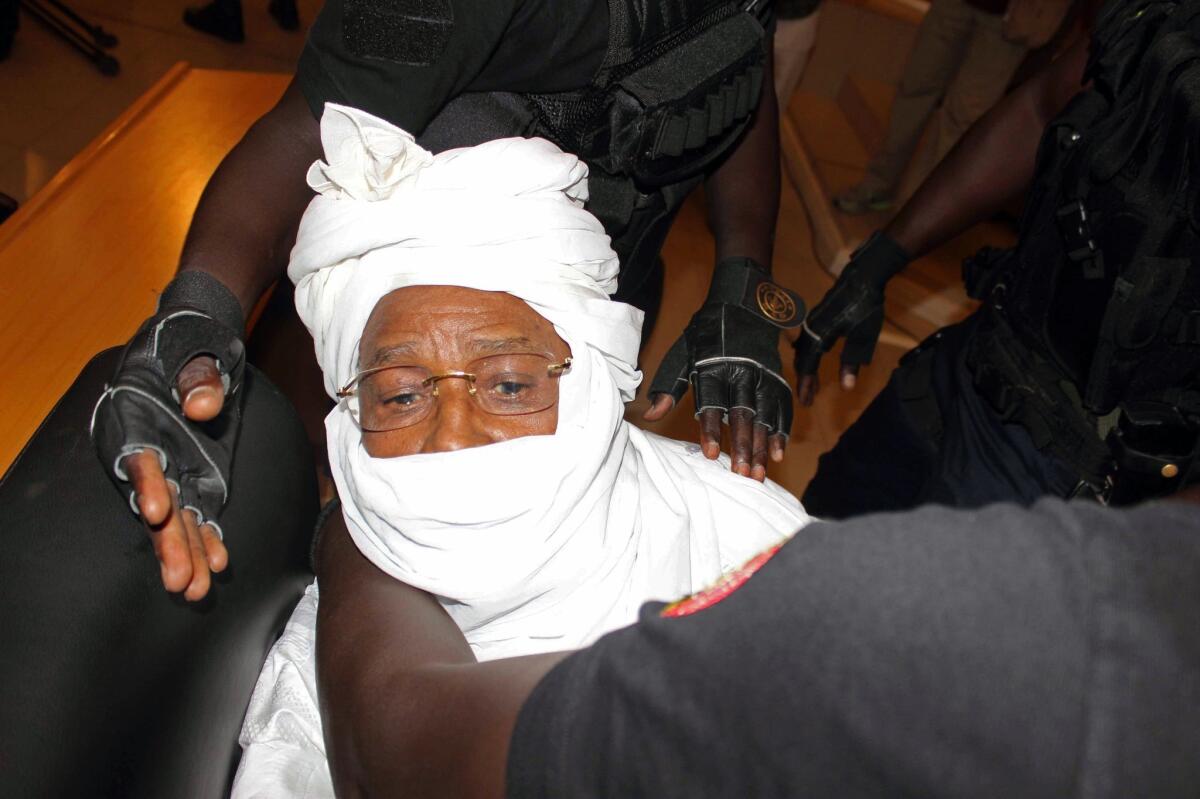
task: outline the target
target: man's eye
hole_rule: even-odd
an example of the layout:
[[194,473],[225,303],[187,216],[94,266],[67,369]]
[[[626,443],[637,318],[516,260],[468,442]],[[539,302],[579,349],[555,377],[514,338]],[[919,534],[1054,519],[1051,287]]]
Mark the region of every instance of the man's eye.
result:
[[384,399],[383,404],[395,407],[406,408],[419,404],[423,399],[422,394],[415,392],[401,392],[393,395]]
[[515,380],[507,380],[498,382],[493,385],[493,392],[506,397],[516,397],[529,391],[532,387],[529,383],[526,383]]
[[486,380],[487,391],[496,397],[508,400],[517,399],[530,394],[536,387],[534,378],[530,375],[517,372],[509,372],[495,375]]

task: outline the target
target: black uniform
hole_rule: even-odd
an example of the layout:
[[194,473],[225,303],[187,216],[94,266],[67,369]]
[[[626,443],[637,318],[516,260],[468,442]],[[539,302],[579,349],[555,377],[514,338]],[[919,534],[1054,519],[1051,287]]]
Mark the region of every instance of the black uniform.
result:
[[1117,0],[1106,7],[1097,24],[1087,76],[1092,82],[1046,129],[1017,247],[1005,252],[985,251],[963,266],[969,292],[986,303],[964,324],[943,330],[907,356],[883,392],[822,462],[803,500],[813,514],[836,517],[908,507],[931,501],[970,507],[1005,500],[1029,502],[1041,495],[1085,494],[1120,502],[1163,494],[1189,479],[1200,427],[1200,275],[1196,175],[1200,121],[1200,5],[1169,0]]
[[844,797],[1194,797],[1200,794],[1200,535],[1200,509],[1166,502],[1121,511],[1047,499],[1029,510],[1001,505],[974,512],[932,508],[804,528],[728,599],[688,616],[663,618],[657,605],[643,607],[640,621],[567,658],[544,677],[524,705],[509,750],[508,797],[537,797]]
[[731,148],[750,119],[761,90],[771,3],[721,0],[673,0],[651,3],[616,0],[494,0],[484,3],[457,0],[329,0],[314,24],[297,72],[298,82],[318,117],[326,100],[358,107],[408,130],[433,152],[509,136],[541,136],[582,157],[590,166],[588,207],[606,226],[622,264],[618,300],[631,301],[653,314],[662,289],[657,256],[676,211],[707,168]]

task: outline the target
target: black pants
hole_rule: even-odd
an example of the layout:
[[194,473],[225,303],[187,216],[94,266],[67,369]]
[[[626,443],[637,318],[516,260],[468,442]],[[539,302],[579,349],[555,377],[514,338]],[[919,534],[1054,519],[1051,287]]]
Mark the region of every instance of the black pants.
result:
[[[1026,431],[1016,424],[1004,423],[975,391],[964,353],[976,321],[972,318],[963,323],[943,329],[910,353],[886,386],[831,450],[820,458],[817,474],[802,497],[807,511],[821,518],[845,518],[872,512],[904,510],[928,503],[970,508],[1006,501],[1027,505],[1046,495],[1065,497],[1073,491],[1079,480],[1063,463],[1036,448]],[[925,374],[914,379],[915,370]]]
[[163,591],[158,564],[143,526],[103,471],[88,436],[92,410],[115,365],[118,350],[109,350],[90,362],[0,482],[0,631],[0,796],[226,797],[239,752],[236,739],[248,699],[266,653],[310,577],[309,544],[317,506],[311,450],[295,414],[283,396],[252,367],[246,373],[243,427],[235,456],[230,500],[220,519],[231,561],[204,601],[192,605]]

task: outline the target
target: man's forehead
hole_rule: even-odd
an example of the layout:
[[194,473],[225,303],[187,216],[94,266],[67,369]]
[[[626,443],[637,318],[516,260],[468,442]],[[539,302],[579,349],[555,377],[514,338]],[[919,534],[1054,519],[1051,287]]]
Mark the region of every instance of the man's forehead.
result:
[[[480,357],[495,354],[518,352],[541,352],[546,349],[546,342],[540,342],[528,336],[520,335],[470,335],[458,342],[465,352]],[[431,336],[398,341],[381,341],[375,348],[361,368],[372,368],[430,354],[431,350],[438,346],[438,342]]]
[[396,290],[380,299],[364,331],[360,368],[370,368],[403,360],[458,352],[473,357],[506,352],[542,352],[553,349],[558,338],[552,324],[521,300],[509,294],[446,286],[417,286]]

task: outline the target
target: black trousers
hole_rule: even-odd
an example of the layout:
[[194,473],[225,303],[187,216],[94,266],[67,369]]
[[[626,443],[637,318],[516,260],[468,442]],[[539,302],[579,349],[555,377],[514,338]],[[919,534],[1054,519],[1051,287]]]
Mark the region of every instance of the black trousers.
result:
[[820,458],[817,472],[802,498],[807,511],[821,518],[841,519],[868,513],[905,510],[929,503],[972,509],[996,502],[1016,502],[1027,506],[1042,496],[1069,497],[1079,479],[1060,461],[1036,448],[1027,432],[1017,424],[1004,423],[977,393],[964,357],[975,323],[974,318],[941,330],[907,356],[885,387],[831,450]]
[[230,500],[221,518],[231,562],[203,602],[190,604],[163,591],[157,560],[141,523],[104,473],[88,436],[92,410],[106,380],[112,376],[118,350],[110,350],[93,359],[45,421],[0,483],[0,631],[0,796],[226,797],[239,754],[237,734],[262,661],[311,575],[308,552],[317,508],[314,467],[308,441],[288,401],[253,368],[247,370],[244,423],[235,458]]

